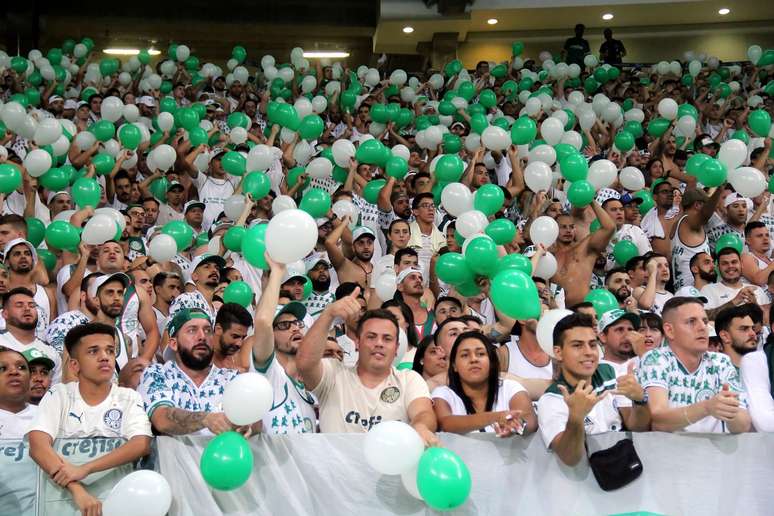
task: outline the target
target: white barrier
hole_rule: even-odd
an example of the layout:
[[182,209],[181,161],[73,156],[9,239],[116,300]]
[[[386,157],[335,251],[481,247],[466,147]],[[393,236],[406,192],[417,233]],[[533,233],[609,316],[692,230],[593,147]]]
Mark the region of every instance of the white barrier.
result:
[[[761,516],[774,514],[774,434],[746,434],[741,436],[651,433],[634,434],[634,443],[645,468],[642,476],[628,486],[613,492],[602,492],[585,462],[573,468],[561,465],[555,455],[548,453],[539,437],[501,439],[478,434],[471,437],[441,434],[442,443],[459,454],[469,467],[473,484],[469,501],[449,515],[498,515],[502,514],[595,516],[643,511],[671,515],[717,515]],[[276,437],[258,436],[250,440],[255,459],[254,471],[248,483],[233,492],[212,491],[199,474],[199,459],[208,438],[159,438],[157,467],[170,483],[173,494],[172,515],[262,514],[275,516],[414,515],[435,513],[405,492],[398,476],[381,476],[364,462],[363,435],[326,434]],[[598,439],[610,441],[610,435]]]

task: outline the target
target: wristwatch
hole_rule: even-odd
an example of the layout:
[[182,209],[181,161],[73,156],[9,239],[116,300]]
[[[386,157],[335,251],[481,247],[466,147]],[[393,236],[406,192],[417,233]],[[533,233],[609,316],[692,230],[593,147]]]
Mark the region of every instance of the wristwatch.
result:
[[638,401],[636,400],[632,400],[634,405],[642,406],[647,405],[649,397],[647,391],[644,391],[644,394],[642,400]]

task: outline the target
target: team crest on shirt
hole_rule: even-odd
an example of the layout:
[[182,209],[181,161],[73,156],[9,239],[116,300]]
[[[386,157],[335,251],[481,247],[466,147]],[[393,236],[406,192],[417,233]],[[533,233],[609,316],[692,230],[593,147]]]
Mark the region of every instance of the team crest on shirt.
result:
[[708,400],[715,396],[715,391],[711,389],[702,389],[698,391],[695,397],[695,402],[699,402]]
[[122,419],[122,410],[114,408],[109,410],[105,413],[103,417],[103,421],[107,427],[115,431],[119,431],[121,427]]
[[400,396],[400,390],[394,386],[385,388],[381,393],[380,396],[381,401],[388,403],[393,403],[397,401]]

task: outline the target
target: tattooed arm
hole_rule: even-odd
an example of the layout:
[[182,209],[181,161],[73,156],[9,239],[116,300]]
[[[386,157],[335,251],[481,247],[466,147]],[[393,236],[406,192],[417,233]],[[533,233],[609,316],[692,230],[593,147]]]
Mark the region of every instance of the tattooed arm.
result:
[[205,428],[209,429],[212,433],[217,434],[234,429],[234,427],[228,420],[224,414],[219,412],[195,412],[173,407],[163,406],[156,409],[151,416],[151,421],[154,427],[160,432],[171,435],[183,435],[197,432]]

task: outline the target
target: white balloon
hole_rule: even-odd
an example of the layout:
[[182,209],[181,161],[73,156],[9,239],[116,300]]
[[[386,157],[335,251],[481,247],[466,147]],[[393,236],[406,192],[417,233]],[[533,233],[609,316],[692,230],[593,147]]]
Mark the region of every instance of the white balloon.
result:
[[390,84],[395,85],[401,87],[406,83],[407,79],[407,74],[404,70],[400,69],[395,69],[391,74],[389,78]]
[[325,92],[328,97],[333,96],[336,92],[340,92],[341,90],[341,85],[340,81],[331,81],[326,84],[325,88]]
[[[286,264],[303,259],[315,247],[318,236],[318,228],[313,218],[307,213],[298,209],[290,209],[277,214],[270,220],[266,232],[266,250],[275,261]],[[293,235],[293,238],[288,238],[288,235]]]
[[109,155],[114,158],[117,156],[121,149],[121,145],[115,139],[111,139],[102,143],[101,145],[105,153]]
[[62,220],[67,221],[69,222],[71,217],[75,214],[76,210],[66,210],[59,213],[55,216],[53,220]]
[[700,73],[702,66],[701,62],[697,60],[693,60],[689,62],[688,68],[689,72],[692,77],[695,77]]
[[172,114],[168,112],[163,112],[158,115],[157,120],[157,124],[159,128],[162,132],[170,131],[174,124],[174,118]]
[[622,116],[622,111],[619,105],[614,102],[610,102],[604,109],[602,112],[601,117],[605,122],[611,123],[616,120],[620,116]]
[[229,139],[232,144],[239,145],[245,143],[247,140],[247,130],[240,126],[232,128],[229,134]]
[[765,176],[757,169],[753,167],[741,167],[729,173],[729,183],[732,185],[736,192],[743,196],[750,198],[756,197],[765,191],[767,187],[767,182]]
[[367,86],[371,87],[375,87],[380,81],[380,76],[378,70],[374,68],[368,70],[365,76],[365,80],[364,81]]
[[559,227],[556,221],[552,218],[548,216],[540,216],[532,222],[529,233],[531,241],[535,244],[542,244],[547,248],[553,245],[558,237]]
[[16,128],[16,132],[23,137],[30,140],[34,138],[35,131],[38,124],[37,119],[30,115],[28,115],[20,126]]
[[524,170],[524,178],[527,186],[532,192],[548,191],[551,186],[552,180],[552,171],[549,165],[541,161],[534,161],[529,163]]
[[69,141],[63,134],[52,144],[52,148],[54,156],[62,156],[68,152],[70,145]]
[[280,132],[280,138],[283,144],[289,144],[295,142],[298,138],[298,133],[286,127],[283,127]]
[[418,489],[417,482],[417,467],[415,467],[401,474],[401,482],[405,490],[413,497],[418,500],[424,501]]
[[170,261],[177,253],[177,245],[175,240],[172,236],[165,234],[157,234],[151,240],[148,247],[149,254],[157,263],[164,263]]
[[570,145],[580,152],[583,142],[581,135],[577,131],[571,130],[565,132],[562,136],[560,143],[565,143]]
[[[392,300],[397,289],[396,281],[397,282],[396,275],[391,271],[387,271],[379,276],[374,283],[374,287],[376,294],[380,300],[385,301]],[[395,357],[400,359],[400,353]]]
[[552,358],[555,358],[553,350],[554,343],[553,336],[553,332],[555,327],[558,322],[568,316],[574,314],[570,310],[558,308],[546,312],[542,314],[539,320],[535,331],[538,343],[542,350]]
[[624,113],[624,121],[635,121],[639,123],[643,122],[645,117],[642,109],[638,108],[633,108]]
[[176,49],[176,59],[181,62],[185,61],[190,55],[190,49],[185,45],[178,45]]
[[443,87],[444,83],[444,79],[442,75],[438,73],[435,73],[430,77],[429,82],[430,86],[435,90],[437,90]]
[[743,141],[736,139],[730,139],[723,143],[720,148],[717,159],[726,165],[729,171],[733,170],[740,166],[745,160],[747,157],[747,146]]
[[112,96],[103,99],[100,109],[102,118],[106,119],[114,123],[122,117],[124,104],[118,97]]
[[587,67],[591,68],[595,67],[598,63],[597,57],[592,54],[589,54],[584,57],[584,65]]
[[305,97],[300,97],[294,102],[294,107],[298,115],[299,119],[302,119],[313,112],[313,109],[311,101]]
[[549,117],[541,123],[540,130],[540,134],[546,143],[553,146],[559,143],[564,132],[564,128],[562,123],[558,118]]
[[612,162],[606,159],[602,159],[594,162],[590,165],[587,179],[596,190],[609,187],[611,185],[615,182],[618,171],[617,166]]
[[486,216],[483,212],[474,209],[463,213],[457,218],[456,225],[456,229],[462,237],[466,239],[478,233],[482,233],[488,224],[488,220]]
[[381,123],[377,122],[371,122],[369,126],[369,133],[377,138],[386,131],[386,124]]
[[481,146],[481,142],[480,135],[475,133],[471,133],[465,137],[464,143],[465,149],[469,152],[474,152]]
[[114,238],[116,234],[116,222],[112,217],[106,214],[95,215],[90,218],[83,228],[82,237],[83,242],[90,245],[99,245]]
[[354,144],[349,139],[337,139],[332,145],[332,153],[335,163],[340,167],[348,169],[350,164],[350,158],[354,157],[356,152]]
[[52,165],[52,158],[45,150],[39,149],[34,149],[28,153],[23,161],[23,164],[30,176],[35,177],[40,177],[50,169]]
[[140,114],[139,109],[136,105],[132,104],[128,104],[123,107],[122,117],[128,122],[136,122],[139,118]]
[[396,144],[398,145],[393,146],[391,150],[392,155],[395,156],[401,157],[407,161],[410,159],[410,150],[405,145],[401,144]]
[[151,470],[137,470],[122,478],[113,488],[104,502],[102,508],[102,513],[108,516],[165,516],[171,507],[172,499],[171,489],[167,480],[160,474]]
[[304,94],[312,92],[317,86],[317,81],[315,77],[311,75],[307,75],[302,78],[301,84],[301,89]]
[[249,425],[261,420],[272,407],[273,395],[272,385],[265,376],[257,372],[247,372],[238,375],[227,384],[223,393],[222,400],[223,411],[230,422],[236,425]]
[[365,461],[375,470],[382,474],[391,475],[401,474],[409,471],[417,465],[424,450],[424,444],[418,433],[409,425],[400,421],[386,421],[373,426],[366,435],[364,446]]
[[681,134],[692,139],[695,134],[696,124],[696,120],[692,116],[688,115],[684,115],[679,118],[676,124],[676,128],[680,131]]
[[678,105],[676,101],[670,98],[664,98],[659,102],[657,110],[660,116],[668,120],[673,120],[677,117]]
[[592,111],[584,111],[578,115],[578,119],[581,129],[586,130],[591,129],[596,121],[596,114]]
[[306,168],[306,173],[312,178],[322,179],[331,177],[333,168],[333,164],[326,157],[317,157],[310,161]]
[[759,45],[751,45],[747,50],[747,56],[753,65],[757,64],[758,61],[762,55],[763,51]]
[[265,171],[274,163],[275,159],[272,148],[264,144],[258,144],[249,150],[247,157],[247,163],[246,167],[248,172],[255,171]]
[[293,79],[294,75],[294,71],[293,69],[289,67],[284,67],[286,68],[279,69],[278,72],[278,77],[282,79],[285,83],[288,83]]
[[495,151],[502,151],[509,147],[511,143],[511,141],[509,133],[500,127],[491,125],[484,129],[481,135],[481,141],[487,149]]
[[443,135],[442,130],[437,126],[431,126],[424,130],[425,140],[429,148],[436,148],[441,143]]
[[549,280],[553,277],[557,270],[557,263],[556,259],[552,253],[548,252],[540,258],[533,274],[537,277]]
[[268,67],[273,66],[276,64],[275,58],[271,55],[264,55],[261,59],[260,63],[262,68],[265,69]]
[[62,136],[62,127],[58,120],[53,118],[44,118],[38,125],[35,131],[34,138],[35,143],[39,146],[43,146],[52,144]]
[[457,182],[453,182],[445,186],[441,193],[441,204],[446,211],[451,215],[457,217],[468,211],[473,210],[473,204],[474,198],[472,193],[466,185]]
[[605,94],[601,93],[597,93],[592,100],[592,108],[595,113],[600,116],[606,107],[610,104],[610,100]]
[[314,152],[314,150],[309,143],[305,140],[301,140],[295,147],[292,154],[296,162],[301,166],[305,166],[310,160]]
[[225,199],[223,206],[223,210],[226,216],[233,221],[236,221],[243,213],[246,200],[244,195],[240,194],[235,194]]
[[331,210],[339,219],[343,219],[345,216],[349,217],[350,223],[350,227],[352,228],[357,225],[360,214],[360,210],[355,204],[350,201],[345,199],[342,199],[335,202],[332,206]]
[[638,168],[631,166],[627,166],[621,170],[619,177],[619,181],[623,187],[629,191],[634,192],[641,190],[645,187],[645,182],[643,174]]
[[272,214],[275,215],[283,211],[297,208],[296,204],[292,197],[285,195],[279,195],[272,201]]
[[174,148],[166,144],[162,144],[158,146],[150,153],[153,157],[153,161],[159,170],[166,172],[168,170],[174,165],[176,158],[176,152]]
[[13,131],[14,131],[23,124],[26,117],[26,110],[20,103],[13,101],[3,105],[0,117],[7,127]]
[[125,160],[121,164],[121,169],[125,170],[129,170],[135,167],[138,161],[138,155],[136,152],[132,152],[130,156]]
[[413,104],[417,96],[415,91],[409,86],[404,86],[406,87],[401,88],[400,92],[401,100],[407,103]]
[[526,102],[525,107],[527,114],[531,117],[535,117],[539,113],[542,108],[542,104],[540,100],[536,97],[530,97]]
[[311,102],[312,104],[312,109],[315,114],[319,114],[325,111],[327,107],[327,98],[321,95],[314,96]]
[[551,166],[556,162],[556,152],[552,146],[545,144],[541,144],[530,150],[528,156],[528,162],[539,161]]

